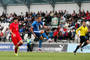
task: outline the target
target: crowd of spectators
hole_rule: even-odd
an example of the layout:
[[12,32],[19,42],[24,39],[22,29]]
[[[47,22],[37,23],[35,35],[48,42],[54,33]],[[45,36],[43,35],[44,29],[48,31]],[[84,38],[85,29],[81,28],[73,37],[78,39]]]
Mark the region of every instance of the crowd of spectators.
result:
[[[11,23],[12,22],[14,17],[18,17],[19,19],[19,29],[21,30],[19,30],[22,37],[24,39],[25,34],[28,34],[28,36],[31,36],[30,28],[33,21],[37,19],[35,18],[39,15],[42,16],[42,21],[43,21],[45,25],[53,27],[54,24],[57,24],[54,26],[58,26],[56,28],[52,28],[48,30],[45,31],[49,37],[49,38],[54,39],[55,43],[56,42],[59,40],[74,40],[75,36],[75,30],[80,26],[81,26],[82,19],[83,21],[84,19],[87,23],[88,25],[90,22],[90,12],[89,11],[85,12],[83,9],[83,11],[79,10],[79,13],[76,13],[74,10],[72,14],[68,13],[69,12],[65,10],[65,11],[60,10],[60,11],[51,12],[53,11],[49,12],[45,11],[47,12],[41,12],[41,11],[37,13],[33,12],[28,13],[27,11],[26,14],[23,14],[22,11],[20,15],[15,14],[17,13],[5,14],[3,13],[0,17],[0,22],[3,23]],[[9,36],[7,35],[10,34],[9,29],[8,27],[5,32],[6,33],[2,33],[2,31],[4,27],[3,28],[0,24],[0,40],[1,42],[1,37],[5,35],[5,36]],[[57,22],[53,23],[54,19],[56,21]],[[10,42],[10,37],[9,40]]]

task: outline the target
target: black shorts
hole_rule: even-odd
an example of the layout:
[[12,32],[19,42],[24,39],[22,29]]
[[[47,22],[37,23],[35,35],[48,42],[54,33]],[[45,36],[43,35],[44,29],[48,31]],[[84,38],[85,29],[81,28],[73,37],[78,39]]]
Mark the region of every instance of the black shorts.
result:
[[86,42],[88,40],[86,36],[80,36],[80,43]]

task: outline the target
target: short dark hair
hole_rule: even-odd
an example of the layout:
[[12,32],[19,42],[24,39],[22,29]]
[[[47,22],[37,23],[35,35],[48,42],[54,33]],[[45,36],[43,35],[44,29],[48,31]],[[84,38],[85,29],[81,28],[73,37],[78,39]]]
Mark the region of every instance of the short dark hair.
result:
[[84,22],[86,22],[86,20],[81,21]]
[[87,22],[84,20],[80,22],[82,23],[81,24],[84,22]]
[[42,16],[39,15],[38,14],[36,18],[38,19]]
[[13,21],[18,19],[18,17],[14,17],[13,20]]

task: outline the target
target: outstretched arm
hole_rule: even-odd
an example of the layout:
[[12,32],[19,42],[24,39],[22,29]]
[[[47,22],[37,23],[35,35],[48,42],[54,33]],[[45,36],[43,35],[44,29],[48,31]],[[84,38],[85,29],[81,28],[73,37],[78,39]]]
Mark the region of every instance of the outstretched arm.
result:
[[36,36],[36,35],[33,30],[33,27],[31,27],[30,30],[34,36],[35,38]]

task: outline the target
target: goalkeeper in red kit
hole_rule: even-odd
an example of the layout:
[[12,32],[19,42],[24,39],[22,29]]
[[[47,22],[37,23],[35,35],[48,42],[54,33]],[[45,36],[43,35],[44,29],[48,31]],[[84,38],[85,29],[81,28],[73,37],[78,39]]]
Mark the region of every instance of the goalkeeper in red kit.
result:
[[18,56],[18,52],[17,54],[18,50],[18,47],[22,45],[23,43],[22,39],[20,35],[19,30],[18,18],[17,17],[13,19],[14,22],[10,24],[10,28],[9,26],[10,29],[12,41],[15,46],[15,55]]

